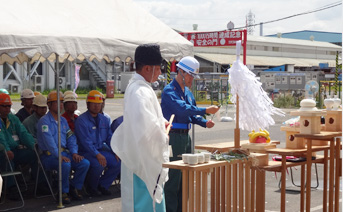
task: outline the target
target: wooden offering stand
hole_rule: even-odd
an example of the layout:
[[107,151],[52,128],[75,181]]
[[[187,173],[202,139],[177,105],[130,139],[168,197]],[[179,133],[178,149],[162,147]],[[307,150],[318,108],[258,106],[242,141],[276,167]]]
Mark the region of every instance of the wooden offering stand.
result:
[[[339,165],[339,149],[340,145],[334,137],[341,136],[341,121],[338,123],[341,118],[341,112],[329,112],[330,115],[326,117],[325,131],[320,131],[324,128],[321,124],[321,116],[327,115],[327,111],[315,110],[310,111],[292,111],[290,115],[300,116],[300,127],[281,127],[281,131],[286,131],[286,149],[275,149],[267,150],[267,152],[281,155],[282,157],[281,168],[279,164],[270,164],[263,169],[267,170],[281,171],[282,175],[281,192],[281,211],[285,211],[285,170],[289,167],[297,165],[296,163],[292,163],[286,162],[286,156],[292,155],[297,156],[306,156],[306,161],[297,164],[301,166],[302,177],[301,178],[301,188],[300,209],[302,212],[305,208],[305,203],[304,199],[305,195],[305,184],[306,186],[306,211],[310,211],[311,197],[311,183],[305,183],[305,165],[306,167],[306,182],[311,182],[311,167],[312,163],[324,163],[323,182],[324,182],[323,201],[323,211],[327,211],[326,203],[329,203],[329,211],[333,211],[333,204],[335,201],[335,212],[339,208],[337,199],[339,198],[339,193],[338,189],[339,183],[336,183],[338,188],[334,188],[334,182],[339,182],[339,173],[333,169]],[[318,151],[324,151],[324,157],[318,157],[314,160],[312,160],[313,153]],[[329,201],[327,199],[327,188],[329,187]],[[329,179],[327,169],[329,164],[330,166]],[[335,199],[332,198],[335,193]],[[329,186],[328,186],[327,182],[329,180]],[[340,128],[340,131],[335,131]],[[329,141],[330,146],[327,145]],[[329,129],[332,132],[328,132]],[[328,162],[330,158],[330,164]]]
[[326,131],[342,131],[342,109],[338,109],[340,110],[326,110],[327,116],[326,114],[325,121],[325,125]]
[[305,143],[303,138],[297,138],[293,135],[300,133],[300,127],[299,127],[281,126],[280,130],[286,132],[286,148],[289,149],[304,149],[305,147]]
[[326,112],[325,111],[317,110],[315,111],[291,111],[290,114],[296,116],[300,116],[300,133],[303,134],[316,134],[320,133],[321,129],[321,116],[325,116],[326,114]]

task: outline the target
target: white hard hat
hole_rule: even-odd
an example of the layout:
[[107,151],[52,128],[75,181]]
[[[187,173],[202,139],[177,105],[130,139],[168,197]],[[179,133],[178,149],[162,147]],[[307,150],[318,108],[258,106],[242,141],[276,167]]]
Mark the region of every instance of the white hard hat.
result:
[[65,94],[64,98],[64,102],[77,102],[77,101],[76,97],[74,93],[69,93]]
[[70,90],[66,90],[68,91],[65,91],[63,95],[66,96],[68,94],[74,94],[74,92]]
[[21,99],[25,99],[28,98],[26,99],[33,98],[35,97],[34,92],[30,89],[24,89],[23,91],[22,89],[21,95]]
[[44,96],[40,94],[36,96],[33,100],[33,105],[35,105],[39,107],[47,107],[47,98]]
[[199,67],[200,67],[199,63],[195,58],[190,56],[185,56],[187,57],[182,58],[178,64],[176,66],[181,69],[183,70],[194,77],[196,77],[199,73]]

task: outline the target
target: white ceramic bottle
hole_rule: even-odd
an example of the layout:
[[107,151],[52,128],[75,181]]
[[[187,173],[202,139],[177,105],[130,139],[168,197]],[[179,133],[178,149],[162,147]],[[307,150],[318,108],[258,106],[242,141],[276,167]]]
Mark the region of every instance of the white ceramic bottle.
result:
[[340,105],[341,105],[341,99],[339,99],[337,95],[334,95],[333,102],[334,100],[333,109],[334,110],[338,110]]
[[327,110],[332,110],[332,108],[334,104],[334,100],[330,98],[324,100],[324,105],[325,105]]

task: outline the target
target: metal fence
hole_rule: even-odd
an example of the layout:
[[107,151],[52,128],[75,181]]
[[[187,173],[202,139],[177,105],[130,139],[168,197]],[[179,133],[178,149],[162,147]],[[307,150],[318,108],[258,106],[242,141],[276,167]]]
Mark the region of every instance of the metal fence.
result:
[[[200,79],[194,79],[193,85],[191,89],[194,96],[198,104],[207,104],[216,105],[220,104],[223,105],[227,104],[231,104],[230,98],[231,98],[230,90],[230,86],[228,82],[228,75],[221,73],[199,73]],[[323,108],[323,99],[333,97],[333,95],[337,95],[341,99],[342,91],[342,81],[338,81],[336,85],[336,81],[319,81],[319,91],[316,96],[317,108]],[[282,107],[299,107],[299,104],[302,99],[305,98],[305,89],[289,89],[291,90],[279,91],[279,93],[269,92],[269,96],[276,104],[277,98],[284,98],[287,103],[279,106]],[[167,84],[166,79],[160,81],[158,89],[163,90],[164,86]],[[176,75],[175,74],[171,76],[172,80]]]
[[194,80],[193,84],[192,89],[193,94],[197,102],[201,104],[212,104],[210,105],[217,104],[226,104],[230,103],[230,86],[228,82],[228,75],[224,74],[220,74],[212,73],[210,74],[198,74],[200,75],[200,79],[198,79]]

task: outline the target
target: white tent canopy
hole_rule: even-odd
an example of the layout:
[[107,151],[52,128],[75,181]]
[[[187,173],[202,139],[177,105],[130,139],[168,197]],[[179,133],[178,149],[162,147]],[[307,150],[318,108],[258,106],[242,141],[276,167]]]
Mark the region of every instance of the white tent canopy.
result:
[[[0,18],[0,65],[6,63],[10,64],[28,62],[32,63],[38,60],[42,62],[48,60],[55,63],[56,79],[59,79],[59,62],[89,59],[97,58],[100,62],[104,58],[107,62],[114,61],[125,61],[129,58],[134,58],[134,51],[139,44],[148,43],[158,43],[161,47],[162,56],[167,60],[180,59],[184,56],[193,55],[193,45],[176,32],[147,12],[139,7],[130,0],[101,0],[97,1],[87,0],[0,0],[1,7]],[[62,207],[62,201],[61,190],[62,186],[61,167],[61,137],[59,133],[59,186],[60,190],[59,207]],[[58,115],[58,131],[60,131],[60,117]],[[58,114],[60,115],[60,109],[58,106]],[[57,104],[61,101],[58,97]],[[59,96],[59,85],[57,91]]]
[[27,1],[17,0],[0,0],[2,6],[0,16],[0,64],[6,62],[11,64],[15,62],[21,63],[25,61],[33,62],[37,60],[43,61],[47,59],[53,62],[58,54],[60,62],[66,59],[72,61],[76,59],[82,60],[86,58],[90,60],[96,58],[99,60],[104,59],[108,61],[120,60],[125,61],[128,57],[133,58],[135,49],[139,44],[148,43],[156,43],[160,44],[163,57],[167,60],[177,59],[178,60],[187,55],[193,55],[193,45],[173,30],[130,0],[102,0],[98,1],[86,0],[31,0]]

